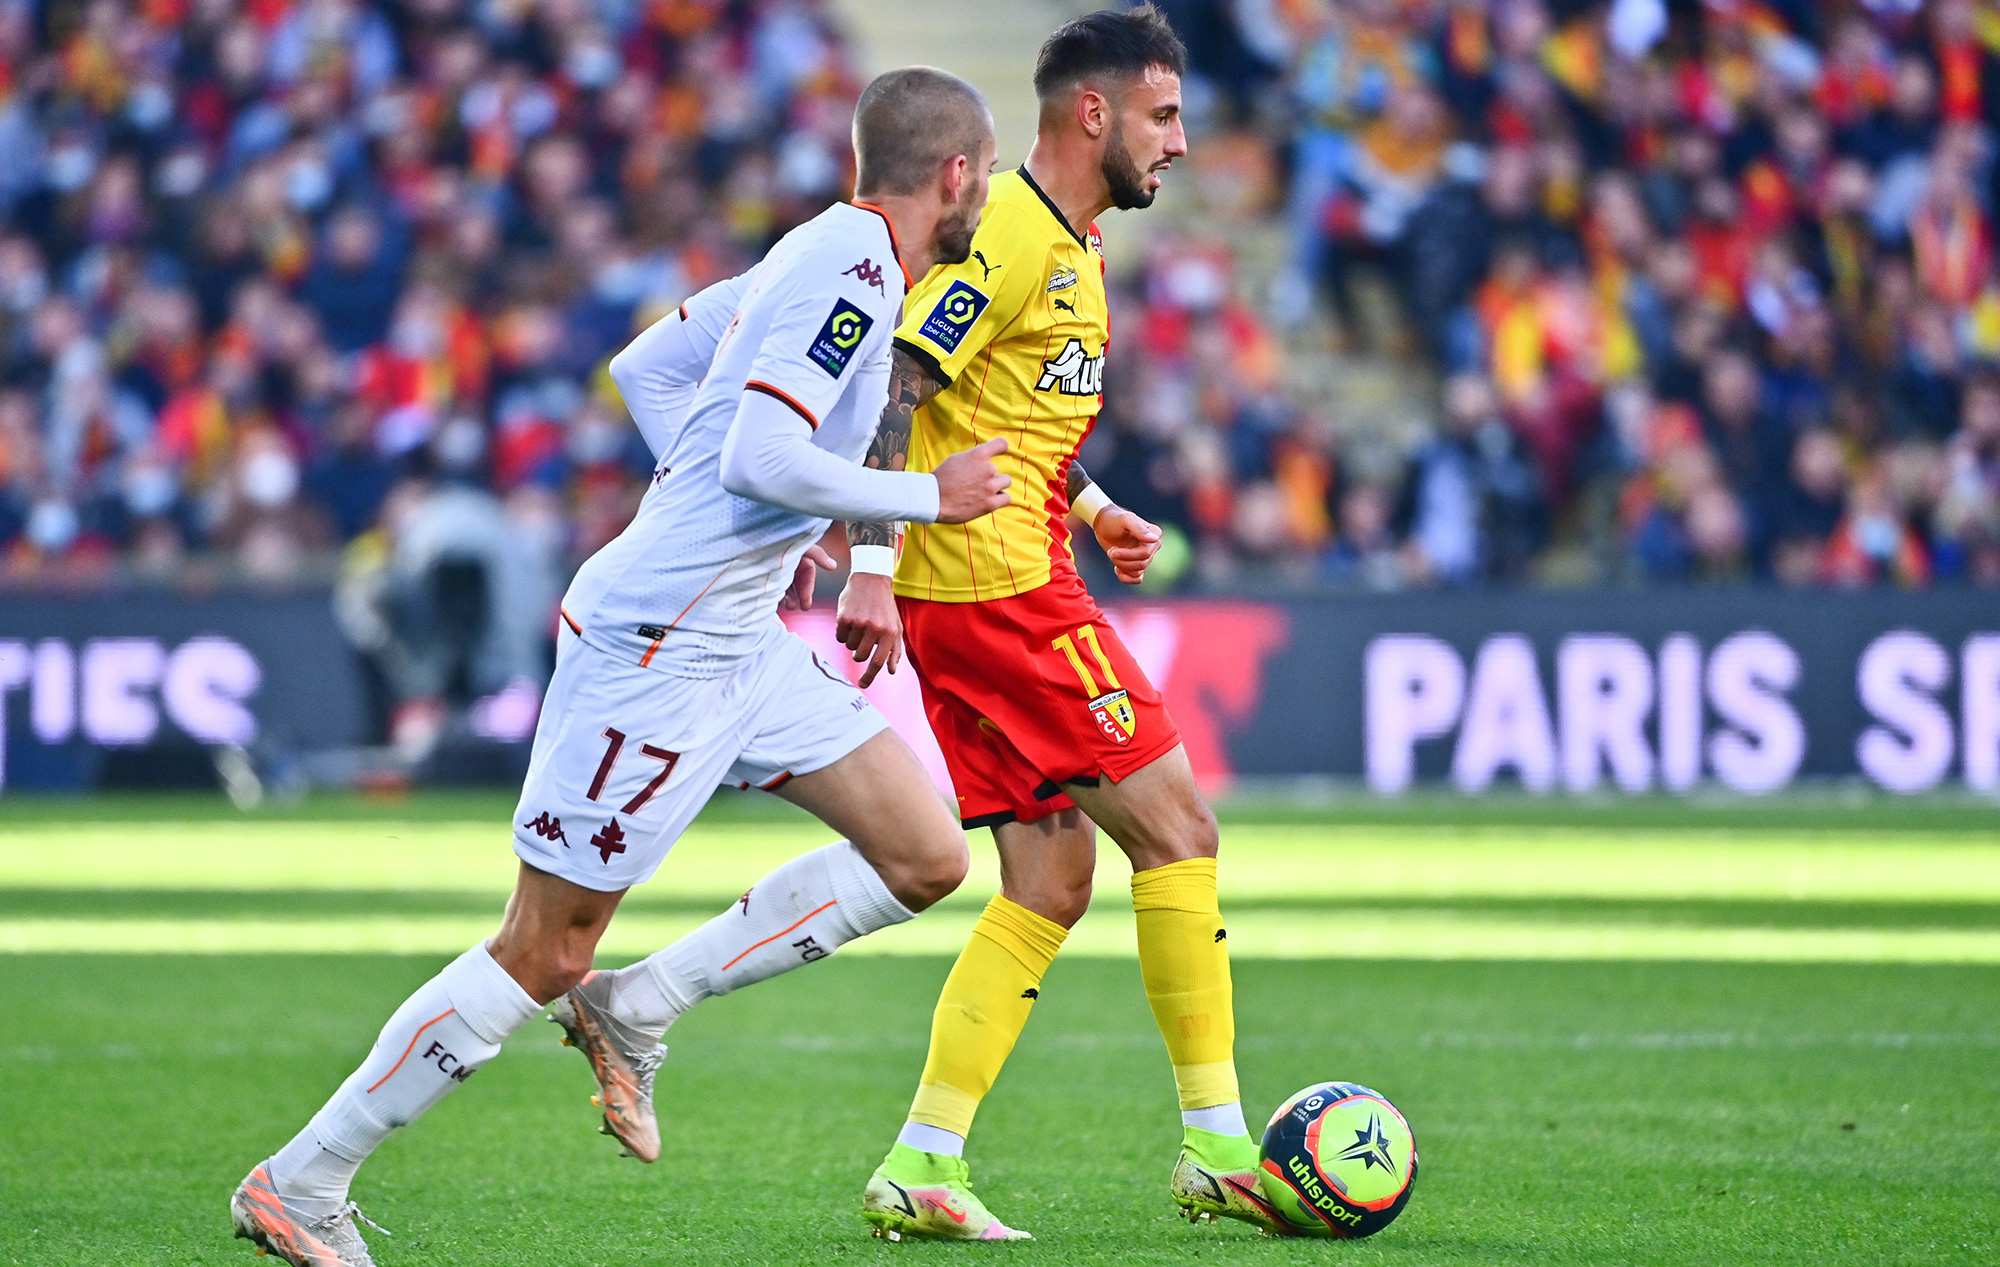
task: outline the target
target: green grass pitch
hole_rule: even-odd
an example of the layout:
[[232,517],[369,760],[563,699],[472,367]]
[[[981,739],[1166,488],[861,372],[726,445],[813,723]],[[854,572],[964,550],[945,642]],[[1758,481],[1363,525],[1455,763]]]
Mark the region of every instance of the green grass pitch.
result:
[[[491,1065],[367,1164],[354,1196],[394,1236],[370,1236],[381,1265],[931,1263],[991,1254],[1018,1263],[1993,1264],[2000,1256],[2000,814],[1990,805],[1799,802],[1725,806],[1417,802],[1396,806],[1242,807],[1225,814],[1223,879],[1235,966],[1239,1069],[1253,1115],[1314,1080],[1360,1080],[1393,1097],[1417,1130],[1423,1173],[1404,1217],[1369,1242],[1265,1241],[1239,1225],[1195,1229],[1173,1219],[1165,1189],[1178,1132],[1170,1074],[1131,959],[1122,862],[1106,857],[1096,906],[1048,977],[1033,1019],[976,1129],[970,1151],[979,1191],[1035,1243],[992,1247],[872,1242],[856,1212],[860,1187],[899,1126],[923,1058],[930,1010],[956,944],[994,884],[984,833],[974,837],[975,875],[944,907],[870,946],[703,1006],[674,1031],[661,1085],[664,1157],[642,1168],[596,1133],[585,1064],[533,1023]],[[511,874],[504,797],[427,798],[397,805],[326,801],[246,816],[207,800],[0,802],[0,1264],[250,1263],[252,1251],[229,1236],[225,1200],[239,1176],[293,1132],[353,1066],[403,995],[494,922]],[[822,829],[779,807],[734,798],[711,813],[615,923],[605,960],[622,963],[714,912],[773,862],[824,840]]]

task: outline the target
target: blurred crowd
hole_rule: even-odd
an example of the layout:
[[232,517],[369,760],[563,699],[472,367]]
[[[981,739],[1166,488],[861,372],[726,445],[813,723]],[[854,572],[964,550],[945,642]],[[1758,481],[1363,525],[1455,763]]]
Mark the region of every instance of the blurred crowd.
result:
[[[1162,218],[1143,260],[1117,260],[1107,409],[1084,460],[1112,494],[1172,529],[1158,578],[1397,587],[1533,579],[1771,579],[1801,585],[2000,583],[2000,284],[1994,277],[2000,2],[1964,0],[1163,0],[1193,51],[1187,99],[1207,230]],[[0,584],[130,576],[339,584],[339,612],[396,701],[490,691],[544,674],[550,609],[571,568],[624,525],[651,466],[603,367],[633,332],[849,190],[853,64],[818,0],[0,0]],[[1384,438],[1358,427],[1337,379],[1300,382],[1300,332],[1331,326],[1349,351],[1405,359],[1429,420]],[[1274,269],[1253,276],[1211,225],[1261,219],[1285,242]],[[1391,300],[1393,323],[1368,319],[1370,294]]]
[[[1182,524],[1212,579],[1256,567],[1381,587],[1556,577],[1599,581],[1772,580],[1793,585],[2000,584],[2000,282],[1995,278],[1996,126],[2000,126],[2000,6],[1985,0],[1168,0],[1195,61],[1191,109],[1270,146],[1281,177],[1287,251],[1261,319],[1285,329],[1327,312],[1351,349],[1418,356],[1438,373],[1434,423],[1401,441],[1395,462],[1359,462],[1341,398],[1267,392],[1257,319],[1211,302],[1178,348],[1153,339],[1185,264],[1175,259],[1143,283],[1149,386],[1131,406],[1109,400],[1122,495]],[[1392,296],[1400,320],[1386,337],[1362,309],[1369,290]],[[1183,383],[1188,427],[1158,411]]]
[[842,44],[813,0],[77,0],[65,4],[0,0],[0,582],[88,583],[118,574],[278,583],[339,578],[342,621],[374,659],[392,701],[486,692],[543,675],[554,601],[574,564],[623,528],[652,466],[603,368],[632,333],[703,285],[746,268],[781,233],[843,195],[851,180],[847,131],[858,84]]

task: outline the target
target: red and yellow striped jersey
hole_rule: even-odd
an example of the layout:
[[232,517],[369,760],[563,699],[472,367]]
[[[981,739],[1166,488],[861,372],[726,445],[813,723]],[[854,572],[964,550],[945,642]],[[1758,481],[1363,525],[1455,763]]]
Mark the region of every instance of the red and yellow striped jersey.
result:
[[931,367],[949,385],[915,413],[907,469],[929,471],[947,456],[1001,435],[1010,443],[997,465],[1013,478],[1011,505],[966,525],[910,525],[894,578],[895,592],[906,597],[952,602],[973,602],[1022,594],[1048,582],[1054,563],[1070,561],[1066,480],[1070,464],[1100,411],[1108,316],[1101,247],[1094,224],[1086,237],[1077,236],[1024,169],[995,177],[967,262],[934,268],[908,297],[896,345]]

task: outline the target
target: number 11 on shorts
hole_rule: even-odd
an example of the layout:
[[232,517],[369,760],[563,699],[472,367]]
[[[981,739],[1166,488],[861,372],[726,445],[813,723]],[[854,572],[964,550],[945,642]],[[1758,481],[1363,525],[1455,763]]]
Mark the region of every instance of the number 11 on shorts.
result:
[[[627,815],[637,814],[667,781],[682,754],[642,742],[640,749],[641,755],[663,763],[659,772],[617,812]],[[588,799],[597,801],[621,752],[627,735],[613,727],[606,727],[602,734],[608,744],[587,793]]]
[[[1122,688],[1093,626],[1087,624],[1076,629],[1074,639],[1068,634],[1059,635],[1050,645],[1064,654],[1082,682],[1095,728],[1105,737],[1122,746],[1128,743],[1136,732],[1137,719],[1126,690]],[[1078,649],[1077,640],[1087,643],[1105,679],[1105,687],[1102,691]]]

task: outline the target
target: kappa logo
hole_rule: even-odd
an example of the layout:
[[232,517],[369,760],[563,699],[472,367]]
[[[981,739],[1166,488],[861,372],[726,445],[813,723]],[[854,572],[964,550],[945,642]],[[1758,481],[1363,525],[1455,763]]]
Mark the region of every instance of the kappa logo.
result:
[[1103,355],[1088,356],[1079,338],[1071,337],[1056,358],[1044,362],[1042,372],[1036,386],[1037,391],[1054,390],[1063,395],[1080,396],[1102,395]]
[[967,333],[990,303],[989,297],[963,280],[954,280],[919,328],[919,334],[949,354],[955,351]]
[[613,854],[623,854],[628,850],[624,843],[625,833],[614,817],[590,839],[589,844],[598,849],[604,864],[607,866]]
[[546,810],[534,818],[521,825],[523,829],[534,831],[540,838],[560,841],[566,849],[569,845],[561,825],[559,817],[553,817]]
[[807,350],[807,358],[837,380],[846,368],[873,324],[872,318],[846,299],[837,299],[829,316]]
[[1128,691],[1117,689],[1089,701],[1089,709],[1101,732],[1120,745],[1128,744],[1136,731],[1136,715],[1130,703]]
[[842,275],[855,275],[864,284],[870,285],[885,295],[881,266],[873,264],[871,258],[864,258],[860,263],[843,271]]
[[1052,274],[1046,286],[1045,293],[1052,294],[1056,292],[1074,287],[1078,281],[1078,275],[1072,267],[1060,266]]

